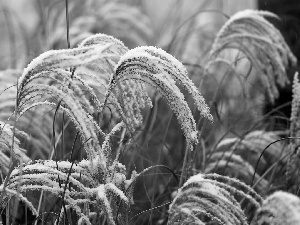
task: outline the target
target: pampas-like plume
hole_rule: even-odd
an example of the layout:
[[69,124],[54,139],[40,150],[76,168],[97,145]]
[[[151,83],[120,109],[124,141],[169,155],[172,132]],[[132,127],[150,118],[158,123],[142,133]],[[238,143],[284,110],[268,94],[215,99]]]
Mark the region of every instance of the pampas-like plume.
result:
[[245,10],[237,13],[230,18],[220,30],[213,44],[210,56],[212,63],[220,54],[220,53],[227,49],[236,49],[242,52],[251,62],[261,74],[260,78],[263,84],[266,88],[269,99],[274,103],[274,99],[278,97],[278,91],[276,86],[276,82],[282,86],[289,82],[286,72],[286,68],[291,65],[296,66],[296,59],[290,50],[279,31],[269,22],[263,17],[266,16],[277,17],[276,15],[269,12],[250,10]]
[[246,217],[240,205],[232,195],[232,194],[246,198],[255,208],[258,208],[262,200],[256,192],[246,185],[236,179],[214,174],[197,174],[199,175],[192,176],[183,186],[178,192],[169,209],[169,219],[168,224],[205,224],[206,220],[215,221],[220,224],[248,224]]
[[[247,164],[253,169],[256,169],[256,173],[259,175],[263,175],[269,168],[275,164],[283,165],[287,162],[283,156],[284,145],[280,142],[275,142],[280,139],[280,138],[276,132],[268,131],[257,130],[249,133],[242,138],[236,138],[224,139],[217,145],[215,150],[212,154],[211,161],[215,165],[213,169],[210,164],[210,171],[218,170],[219,165],[218,161],[228,160],[228,162],[231,162],[230,155],[232,155],[232,163],[237,162],[235,157],[238,156]],[[248,184],[251,184],[246,181],[252,180],[252,175],[248,179],[242,180]],[[238,173],[242,171],[235,170],[235,173],[238,177]],[[247,170],[247,167],[244,167],[245,171]],[[264,148],[269,147],[266,149]]]
[[[299,158],[300,155],[299,150],[299,146],[300,142],[299,139],[291,139],[289,143],[289,150],[288,148],[289,153],[287,171],[286,177],[287,179],[287,186],[290,191],[296,191],[300,182],[298,176],[299,178],[299,171],[300,173],[299,166],[300,165]],[[298,72],[294,75],[293,86],[292,90],[293,92],[293,96],[291,109],[290,126],[290,136],[296,138],[300,137],[300,124],[299,120],[300,112],[299,108],[300,106],[300,84],[298,76]]]
[[[74,123],[81,135],[84,146],[90,158],[92,158],[98,155],[105,161],[98,139],[97,134],[105,135],[91,116],[95,112],[101,112],[102,106],[98,97],[93,90],[83,78],[95,78],[96,81],[94,83],[102,87],[106,85],[102,78],[98,79],[93,75],[89,77],[87,72],[80,69],[88,65],[92,66],[97,62],[99,68],[102,64],[104,72],[108,63],[103,59],[111,60],[110,63],[118,60],[120,56],[118,56],[128,49],[119,41],[110,36],[98,34],[85,40],[78,48],[65,50],[54,50],[46,52],[35,59],[27,66],[19,80],[18,93],[18,105],[21,111],[21,116],[29,110],[38,105],[45,106],[51,106],[55,108],[52,103],[44,99],[51,98],[62,103],[60,108],[67,114]],[[93,107],[87,96],[89,94],[95,107]],[[65,70],[73,67],[74,71],[67,71]],[[83,89],[85,89],[86,94],[83,93]],[[74,72],[79,68],[79,72]]]
[[[300,109],[299,111],[300,105],[300,84],[298,76],[299,75],[297,71],[294,76],[292,91],[293,91],[293,97],[291,109],[291,114],[290,123],[291,121],[290,130],[290,135],[294,137],[295,137],[299,136],[300,132],[300,122],[298,118],[299,118],[300,114]],[[299,140],[296,141],[299,143]]]
[[[123,56],[121,58],[115,69],[115,72],[110,81],[110,90],[116,87],[117,83],[127,80],[135,80],[149,84],[158,89],[161,94],[165,97],[170,107],[175,113],[187,140],[192,145],[197,143],[198,141],[196,126],[192,113],[185,100],[183,95],[175,83],[177,81],[182,84],[183,87],[187,89],[192,96],[201,114],[212,121],[212,117],[207,106],[206,105],[203,98],[199,93],[196,88],[188,78],[186,70],[181,63],[172,56],[160,49],[153,47],[138,47],[129,51]],[[109,96],[110,92],[109,90],[106,95]]]
[[[18,93],[18,106],[23,108],[22,114],[32,108],[33,104],[46,93],[55,98],[58,102],[62,102],[64,106],[61,107],[71,118],[80,132],[85,143],[91,137],[95,146],[86,148],[86,149],[91,158],[96,154],[92,152],[93,147],[99,155],[101,151],[98,147],[96,135],[98,133],[104,135],[100,129],[87,114],[93,114],[95,111],[103,113],[103,109],[108,101],[113,104],[122,119],[130,132],[134,131],[141,123],[142,119],[140,110],[146,106],[151,106],[150,100],[144,89],[144,83],[148,83],[158,89],[167,100],[171,108],[175,113],[187,139],[191,146],[197,142],[197,134],[196,125],[191,112],[183,95],[175,84],[177,80],[192,96],[201,114],[211,120],[212,118],[202,96],[199,93],[197,89],[188,78],[186,70],[180,62],[173,57],[162,50],[151,47],[141,47],[125,52],[127,49],[120,41],[110,36],[98,34],[91,37],[83,41],[78,48],[63,50],[50,51],[41,55],[30,63],[24,71],[19,80]],[[94,70],[104,72],[107,76],[110,66],[114,66],[120,56],[122,57],[117,65],[108,85],[105,83],[101,85],[107,88],[103,104],[100,102],[95,93],[89,86],[82,77],[88,77],[88,71],[81,72],[80,68],[92,67]],[[58,86],[47,87],[48,84],[36,84],[37,79],[46,78],[55,82]],[[93,108],[88,100],[82,92],[78,83],[83,86],[92,98],[96,109]],[[65,70],[76,66],[76,70],[69,72]],[[50,105],[45,100],[37,105]],[[100,82],[104,79],[95,80]],[[89,146],[89,142],[84,146]],[[76,73],[77,67],[79,72]]]
[[42,54],[38,57],[33,60],[24,70],[22,75],[19,80],[19,86],[20,92],[24,88],[26,84],[27,84],[33,80],[38,78],[41,73],[47,71],[53,71],[61,69],[68,69],[72,67],[77,67],[88,64],[88,63],[100,58],[102,53],[112,45],[108,44],[106,45],[101,45],[89,47],[84,47],[71,49],[55,50],[51,50],[46,52]]
[[254,189],[262,196],[266,195],[266,191],[267,191],[269,186],[269,182],[262,177],[257,173],[255,171],[254,167],[245,160],[238,155],[230,151],[226,152],[218,152],[214,153],[210,159],[211,162],[205,167],[205,173],[217,173],[223,175],[225,175],[236,178],[245,183],[249,185],[252,184],[253,174],[255,174],[253,182],[255,185]]
[[[127,224],[128,218],[128,209],[132,201],[133,185],[135,172],[130,180],[125,179],[126,168],[118,162],[118,157],[114,160],[111,152],[110,137],[120,130],[132,132],[142,123],[141,109],[147,106],[151,106],[151,102],[145,90],[144,83],[149,84],[160,90],[161,94],[166,98],[171,108],[175,113],[191,148],[198,140],[196,125],[190,109],[183,95],[175,84],[177,80],[192,96],[202,116],[213,119],[203,98],[188,77],[185,69],[182,64],[173,57],[162,50],[151,47],[140,47],[129,51],[120,41],[110,36],[98,34],[84,40],[77,48],[64,50],[54,50],[44,53],[32,61],[24,70],[22,75],[19,79],[17,97],[17,121],[36,107],[50,107],[62,110],[73,123],[81,136],[83,146],[87,153],[88,159],[76,164],[64,161],[60,162],[48,161],[34,161],[16,168],[8,179],[7,189],[22,193],[36,191],[45,191],[63,199],[65,204],[64,210],[60,214],[61,218],[64,214],[66,209],[74,210],[82,223],[90,223],[88,217],[98,215],[112,225],[117,221]],[[112,105],[122,121],[115,123],[107,134],[103,131],[93,116],[97,113],[103,114],[105,108],[108,104]],[[102,88],[102,97],[93,89],[98,86]],[[104,140],[101,146],[100,140]],[[91,83],[95,84],[90,88]]]
[[[102,86],[102,96],[106,92],[109,75],[122,54],[128,49],[118,40],[106,35],[98,34],[83,41],[79,47],[74,49],[51,51],[45,53],[32,61],[25,69],[18,83],[17,103],[18,111],[18,120],[38,106],[57,108],[57,104],[73,123],[81,136],[83,145],[88,155],[88,160],[84,160],[79,163],[79,167],[68,162],[55,163],[54,161],[35,161],[14,170],[8,180],[7,190],[23,193],[31,193],[35,191],[44,191],[55,195],[59,198],[63,198],[67,209],[73,209],[81,221],[89,224],[89,216],[96,213],[101,214],[99,218],[104,218],[110,224],[115,224],[116,219],[120,218],[127,223],[129,202],[132,202],[132,191],[127,192],[128,199],[123,192],[130,181],[126,181],[125,172],[126,168],[117,162],[112,166],[107,162],[112,162],[110,151],[109,140],[111,136],[123,126],[118,124],[107,135],[103,132],[93,117],[94,113],[103,113],[104,101],[114,100],[113,104],[119,106],[120,111],[124,111],[118,100],[113,94],[107,99],[99,98],[95,91],[88,85],[94,80],[93,87]],[[99,135],[103,136],[105,141],[101,147],[98,139]],[[73,185],[73,189],[66,188],[69,184]],[[86,207],[93,208],[90,214]],[[65,215],[63,210],[59,217]],[[10,193],[4,192],[8,198]],[[140,85],[135,89],[139,90]]]
[[263,202],[262,205],[258,210],[254,219],[251,224],[256,225],[296,225],[300,224],[300,199],[296,196],[292,194],[282,191],[278,191],[267,197]]
[[[57,162],[50,160],[46,160],[32,161],[17,168],[12,171],[6,190],[6,197],[17,195],[16,189],[20,195],[26,192],[28,196],[33,191],[42,191],[50,193],[59,198],[63,198],[66,209],[73,209],[76,213],[80,221],[84,219],[86,223],[91,224],[90,219],[96,212],[101,218],[106,220],[108,224],[115,225],[115,219],[121,218],[126,225],[128,218],[127,216],[132,192],[126,192],[125,189],[132,180],[126,180],[125,171],[125,166],[118,164],[114,166],[114,171],[109,171],[106,173],[102,170],[103,166],[100,158],[96,157],[93,161],[87,160],[83,160],[77,164],[65,161]],[[61,211],[60,218],[64,216],[64,211]],[[85,207],[92,210],[84,212]],[[133,178],[136,176],[133,173]]]

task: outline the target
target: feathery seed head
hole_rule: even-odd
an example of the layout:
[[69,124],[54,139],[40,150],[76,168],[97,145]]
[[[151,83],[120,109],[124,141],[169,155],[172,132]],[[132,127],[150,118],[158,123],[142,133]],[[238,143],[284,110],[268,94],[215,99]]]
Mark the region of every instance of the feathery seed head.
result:
[[202,115],[212,120],[212,118],[202,96],[201,96],[196,88],[188,77],[185,69],[181,63],[172,56],[160,49],[153,47],[138,47],[129,51],[124,55],[121,58],[115,68],[115,72],[111,78],[110,89],[115,88],[117,83],[126,80],[134,80],[138,82],[142,82],[149,84],[158,89],[158,90],[166,99],[170,107],[174,112],[180,124],[186,138],[188,142],[194,144],[198,142],[197,137],[197,133],[195,121],[182,93],[176,85],[177,80],[183,87],[189,91]]
[[276,15],[269,12],[258,11],[254,10],[245,10],[237,13],[230,18],[219,31],[211,49],[210,56],[212,62],[218,58],[221,52],[225,50],[236,49],[243,53],[251,62],[261,75],[259,77],[263,84],[267,90],[267,95],[272,103],[278,96],[278,90],[276,86],[276,83],[283,87],[286,84],[290,82],[286,74],[286,68],[290,66],[295,66],[297,61],[295,56],[293,55],[280,32],[269,22],[263,17],[266,16],[278,17]]
[[[204,223],[202,215],[206,215],[211,221],[215,221],[221,224],[248,224],[246,217],[240,205],[231,194],[233,194],[244,197],[250,201],[256,207],[260,204],[256,201],[260,200],[259,196],[249,187],[235,179],[214,174],[199,174],[191,177],[178,192],[171,205],[169,211],[169,219],[168,224],[191,224],[189,223],[199,224]],[[237,185],[237,188],[226,183],[231,182]],[[251,192],[251,195],[247,194]]]
[[281,224],[290,225],[296,225],[300,223],[300,199],[296,196],[287,192],[277,191],[271,195],[266,198],[263,202],[261,206],[256,213],[256,215],[253,221],[253,225],[262,225],[260,224],[269,225],[283,225]]

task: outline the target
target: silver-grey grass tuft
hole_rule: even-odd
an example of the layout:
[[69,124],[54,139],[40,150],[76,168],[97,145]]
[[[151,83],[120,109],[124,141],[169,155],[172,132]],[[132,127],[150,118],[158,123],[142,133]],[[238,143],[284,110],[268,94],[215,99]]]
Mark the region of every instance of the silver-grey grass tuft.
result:
[[282,191],[277,191],[271,195],[266,198],[263,202],[261,207],[257,210],[256,215],[254,219],[251,224],[256,225],[296,225],[300,224],[300,199],[295,195]]
[[278,97],[279,93],[276,85],[285,86],[289,81],[286,72],[287,68],[291,66],[296,66],[297,60],[289,48],[279,30],[278,30],[263,17],[274,17],[279,19],[276,15],[270,12],[253,10],[248,9],[234,14],[223,26],[218,33],[214,41],[210,54],[210,58],[211,62],[208,64],[208,68],[216,59],[217,61],[223,51],[235,49],[243,53],[250,61],[254,67],[258,70],[259,78],[266,89],[266,93],[272,103]]
[[187,224],[204,224],[209,221],[214,221],[220,224],[248,224],[247,219],[242,209],[240,204],[233,195],[242,197],[247,199],[254,208],[258,208],[263,199],[252,189],[243,183],[236,179],[216,174],[199,174],[194,176],[193,176],[180,188],[169,209],[169,219],[168,224],[172,225]]
[[[14,194],[32,193],[36,191],[48,192],[59,198],[63,198],[64,206],[58,218],[61,222],[66,211],[72,209],[77,215],[79,224],[91,224],[91,218],[97,217],[99,221],[105,221],[111,225],[128,223],[129,208],[132,203],[132,197],[135,180],[138,174],[133,172],[130,179],[126,179],[126,167],[118,162],[118,155],[112,154],[110,138],[120,132],[132,134],[142,123],[142,118],[141,110],[147,106],[151,107],[151,102],[144,85],[149,84],[160,91],[167,101],[170,107],[174,111],[183,130],[187,141],[192,148],[198,141],[196,125],[190,109],[176,83],[177,80],[191,95],[201,115],[211,120],[212,118],[204,99],[187,75],[186,70],[182,64],[172,56],[160,49],[153,47],[140,47],[130,50],[120,41],[111,36],[100,34],[96,34],[84,40],[77,48],[48,51],[35,58],[24,70],[19,80],[16,103],[18,111],[17,121],[29,111],[41,107],[61,110],[74,125],[80,135],[83,148],[87,154],[87,159],[83,159],[77,164],[66,161],[43,160],[33,161],[22,165],[12,171],[6,187],[1,186],[2,190],[7,190]],[[108,104],[113,108],[116,115],[109,131],[104,132],[101,127],[102,119]],[[100,122],[95,119],[94,114],[100,114]],[[6,192],[7,198],[10,193]]]

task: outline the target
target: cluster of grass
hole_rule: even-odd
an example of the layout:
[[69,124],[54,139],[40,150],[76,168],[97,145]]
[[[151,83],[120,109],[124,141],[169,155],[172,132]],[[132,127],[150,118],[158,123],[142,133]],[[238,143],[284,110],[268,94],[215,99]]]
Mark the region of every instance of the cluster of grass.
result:
[[[299,174],[299,116],[300,86],[297,72],[291,81],[286,71],[296,66],[297,61],[281,34],[266,18],[280,19],[275,15],[267,11],[243,10],[231,16],[217,33],[213,41],[201,55],[206,57],[200,60],[189,54],[191,34],[199,29],[196,18],[199,13],[206,12],[200,9],[177,28],[167,43],[160,48],[147,45],[162,31],[152,30],[150,22],[142,8],[132,1],[65,1],[63,7],[56,8],[37,1],[37,9],[41,19],[38,33],[29,41],[25,33],[16,33],[12,25],[8,34],[24,41],[35,42],[35,48],[29,48],[30,44],[24,44],[21,54],[17,54],[16,38],[10,41],[10,67],[0,72],[0,110],[1,224],[140,224],[280,224],[295,225],[300,223]],[[273,104],[280,95],[279,88],[287,86],[292,82],[293,100],[291,104],[291,118],[284,117],[278,118],[287,126],[272,127],[269,122],[274,118],[262,113],[266,104]],[[170,10],[170,18],[175,13]],[[31,54],[39,56],[30,58]]]

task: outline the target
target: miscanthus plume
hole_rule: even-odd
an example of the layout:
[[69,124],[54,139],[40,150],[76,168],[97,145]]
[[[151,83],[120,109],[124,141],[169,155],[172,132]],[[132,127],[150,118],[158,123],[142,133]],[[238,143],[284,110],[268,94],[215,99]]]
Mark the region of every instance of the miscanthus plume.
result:
[[279,93],[276,85],[285,86],[289,81],[286,73],[286,69],[291,66],[296,66],[297,60],[289,48],[279,30],[278,30],[264,17],[271,17],[279,19],[276,15],[270,12],[253,10],[248,9],[234,14],[223,26],[218,33],[214,41],[210,54],[211,61],[208,66],[215,61],[218,61],[219,58],[223,58],[222,54],[227,50],[237,50],[247,57],[251,63],[256,69],[258,73],[258,78],[266,89],[266,93],[270,101],[274,102],[279,95]]
[[[125,133],[132,137],[136,129],[141,126],[143,117],[142,108],[151,107],[151,102],[144,85],[149,85],[159,91],[175,114],[186,138],[191,147],[198,143],[198,138],[195,120],[187,103],[177,84],[181,85],[192,97],[201,115],[211,120],[213,119],[203,98],[187,75],[187,71],[182,64],[172,56],[162,50],[155,47],[140,47],[130,50],[120,41],[110,36],[102,34],[97,34],[85,39],[77,48],[48,51],[35,58],[24,70],[18,81],[16,105],[16,121],[25,116],[31,111],[41,108],[52,109],[65,115],[73,124],[81,138],[82,148],[87,154],[87,158],[77,163],[67,161],[39,160],[23,164],[14,169],[1,189],[5,195],[5,199],[25,193],[33,193],[37,191],[47,192],[63,200],[63,206],[56,220],[58,224],[65,215],[66,211],[73,210],[78,215],[78,224],[89,224],[93,221],[105,221],[109,224],[127,224],[129,209],[132,202],[132,197],[135,180],[138,174],[133,172],[130,178],[126,178],[126,167],[118,161],[118,153],[112,152],[111,143],[111,138],[121,133]],[[104,118],[108,110],[111,116],[110,126],[105,130],[102,126]],[[37,209],[25,198],[26,203],[34,213],[38,213]],[[3,135],[5,141],[12,137]],[[15,153],[18,149],[12,147]]]

